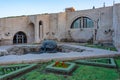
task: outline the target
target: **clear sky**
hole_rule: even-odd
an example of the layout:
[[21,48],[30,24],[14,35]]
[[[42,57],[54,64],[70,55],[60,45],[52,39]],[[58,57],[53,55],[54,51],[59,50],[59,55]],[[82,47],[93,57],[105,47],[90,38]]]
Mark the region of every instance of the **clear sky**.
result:
[[113,5],[113,1],[115,1],[115,3],[120,3],[120,0],[0,0],[0,18],[3,17],[14,16],[29,15],[35,14],[50,13],[64,12],[64,9],[68,7],[73,7],[77,10],[91,9],[94,5],[96,8],[101,7],[102,7],[104,2],[105,2],[106,7],[107,6],[111,6]]

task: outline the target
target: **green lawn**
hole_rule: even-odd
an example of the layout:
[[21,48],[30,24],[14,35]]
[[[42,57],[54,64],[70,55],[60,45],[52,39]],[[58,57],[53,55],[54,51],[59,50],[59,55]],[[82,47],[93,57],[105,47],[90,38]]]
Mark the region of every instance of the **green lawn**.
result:
[[116,57],[118,58],[115,58],[115,60],[119,68],[120,68],[120,57]]
[[100,67],[90,66],[77,64],[78,67],[77,68],[72,74],[73,75],[63,75],[51,73],[45,72],[45,67],[51,63],[50,61],[49,63],[47,63],[39,64],[37,68],[34,70],[30,71],[30,72],[23,75],[19,77],[18,77],[15,79],[13,80],[118,80],[120,77],[119,78],[119,74],[117,70],[117,69],[106,68]]

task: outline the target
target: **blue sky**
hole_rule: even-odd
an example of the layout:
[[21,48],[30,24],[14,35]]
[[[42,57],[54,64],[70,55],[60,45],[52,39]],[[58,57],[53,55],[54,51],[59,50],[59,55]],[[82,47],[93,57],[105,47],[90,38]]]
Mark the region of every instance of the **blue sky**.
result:
[[[64,12],[64,9],[68,7],[73,7],[77,10],[91,9],[94,5],[97,9],[97,7],[102,7],[104,2],[105,2],[106,6],[112,6],[113,4],[113,0],[0,0],[0,18],[3,17],[14,16],[27,15],[38,14],[47,13],[51,13]],[[115,3],[120,3],[120,0],[115,0]]]

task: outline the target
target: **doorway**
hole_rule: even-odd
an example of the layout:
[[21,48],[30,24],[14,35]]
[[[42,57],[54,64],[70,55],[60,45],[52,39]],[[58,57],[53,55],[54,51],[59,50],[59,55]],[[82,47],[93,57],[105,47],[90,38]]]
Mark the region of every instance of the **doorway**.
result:
[[27,43],[27,38],[25,34],[26,33],[19,31],[21,32],[17,32],[14,36],[13,40],[13,44],[18,44]]

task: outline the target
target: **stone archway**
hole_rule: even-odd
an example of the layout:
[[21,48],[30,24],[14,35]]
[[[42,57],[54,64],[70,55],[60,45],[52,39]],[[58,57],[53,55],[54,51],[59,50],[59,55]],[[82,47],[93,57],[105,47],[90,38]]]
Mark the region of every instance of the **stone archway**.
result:
[[89,41],[93,42],[94,35],[93,31],[94,33],[94,22],[91,18],[84,16],[80,16],[82,17],[76,17],[78,18],[74,19],[70,26],[70,33],[69,34],[71,39],[75,40],[73,41],[81,42],[85,42]]
[[27,43],[27,37],[25,33],[21,31],[20,31],[16,33],[13,38],[13,44],[16,44]]

